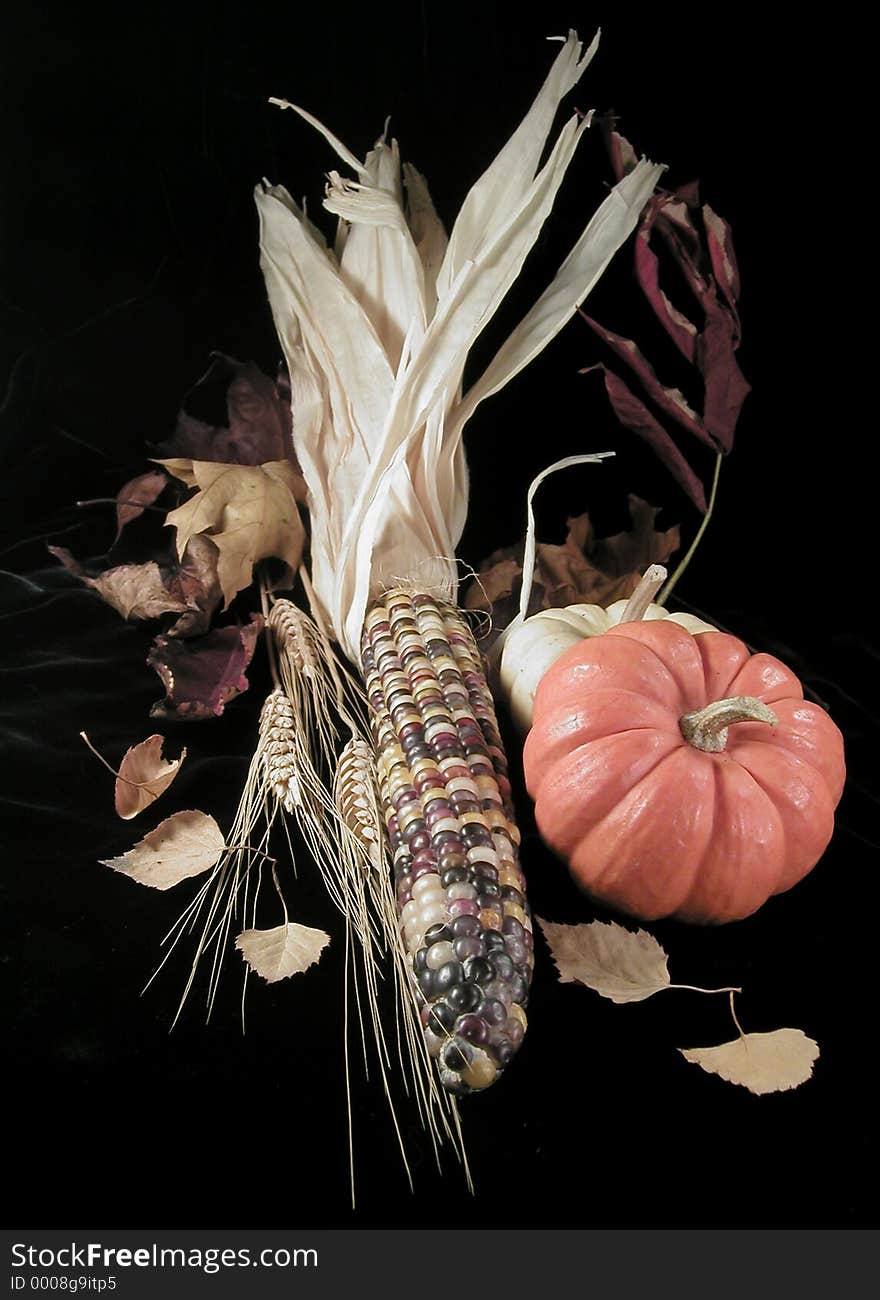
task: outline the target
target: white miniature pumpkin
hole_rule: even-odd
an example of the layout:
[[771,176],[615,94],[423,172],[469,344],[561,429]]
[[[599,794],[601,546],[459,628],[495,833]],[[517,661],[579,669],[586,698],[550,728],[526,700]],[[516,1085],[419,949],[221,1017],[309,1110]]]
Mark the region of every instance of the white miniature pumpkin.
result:
[[650,600],[665,580],[667,571],[656,564],[648,569],[638,587],[630,598],[616,601],[606,608],[595,604],[578,604],[544,610],[512,626],[505,635],[497,679],[515,724],[523,736],[531,728],[534,693],[542,677],[564,652],[584,639],[600,635],[619,623],[637,620],[667,619],[681,625],[693,634],[717,630],[692,614],[670,611]]

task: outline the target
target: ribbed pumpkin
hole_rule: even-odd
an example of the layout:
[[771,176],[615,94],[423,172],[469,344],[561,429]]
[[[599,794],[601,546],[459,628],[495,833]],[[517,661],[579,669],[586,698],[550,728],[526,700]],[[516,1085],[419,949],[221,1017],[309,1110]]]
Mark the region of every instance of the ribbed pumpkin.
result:
[[781,661],[764,653],[753,654],[737,637],[714,631],[695,636],[674,622],[626,622],[565,652],[542,678],[535,695],[533,725],[524,745],[524,772],[542,838],[565,861],[578,884],[595,899],[646,921],[672,916],[685,921],[716,924],[747,917],[773,895],[789,889],[813,868],[828,843],[845,778],[842,734],[823,709],[804,701],[801,682]]

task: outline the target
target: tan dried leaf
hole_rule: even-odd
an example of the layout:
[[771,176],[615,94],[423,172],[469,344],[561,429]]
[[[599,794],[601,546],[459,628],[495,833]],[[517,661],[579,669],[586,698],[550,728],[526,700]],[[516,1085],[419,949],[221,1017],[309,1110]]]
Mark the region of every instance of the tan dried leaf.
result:
[[124,619],[151,619],[160,617],[166,613],[184,613],[188,608],[187,604],[171,595],[165,585],[158,565],[153,560],[143,564],[117,566],[108,570],[96,579],[83,576],[83,581],[97,590],[104,600],[119,612]]
[[188,810],[175,813],[150,832],[129,851],[117,858],[101,861],[107,866],[128,876],[138,883],[163,890],[169,889],[181,881],[204,872],[214,865],[225,848],[224,838],[219,826],[212,817],[198,810]]
[[185,747],[177,760],[166,760],[162,758],[164,738],[157,734],[128,749],[120,765],[115,786],[115,809],[121,819],[130,819],[152,804],[168,787],[175,778],[186,755]]
[[666,953],[654,937],[644,930],[630,931],[614,923],[593,922],[588,924],[570,925],[555,924],[537,917],[550,948],[561,982],[580,982],[618,1004],[643,1000],[657,992],[670,987]]
[[729,1082],[743,1086],[756,1095],[792,1089],[807,1081],[812,1076],[812,1068],[820,1053],[818,1044],[798,1029],[783,1028],[767,1033],[747,1033],[730,1042],[714,1047],[679,1049],[686,1060],[698,1065],[707,1072],[716,1074]]
[[270,984],[304,971],[318,960],[323,950],[330,941],[330,936],[321,930],[289,922],[278,927],[266,930],[250,929],[239,934],[235,941],[235,945],[250,968]]
[[[207,532],[219,552],[218,575],[226,608],[237,593],[251,584],[253,566],[260,559],[276,557],[295,569],[299,566],[304,540],[304,529],[296,499],[299,486],[296,472],[287,461],[269,462],[259,466],[245,466],[193,460],[190,471],[198,490],[194,496],[166,516],[166,522],[177,528],[177,551],[182,558],[191,537]],[[187,481],[187,472],[180,462],[163,462],[179,477]]]

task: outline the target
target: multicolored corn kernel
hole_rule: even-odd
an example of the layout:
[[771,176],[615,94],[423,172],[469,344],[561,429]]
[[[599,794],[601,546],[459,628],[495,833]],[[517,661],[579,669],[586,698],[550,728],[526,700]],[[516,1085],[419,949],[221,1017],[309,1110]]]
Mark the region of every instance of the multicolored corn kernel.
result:
[[479,651],[466,621],[456,608],[423,593],[398,588],[387,593],[368,612],[361,647],[382,803],[394,867],[398,917],[429,1053],[436,1058],[442,1084],[456,1094],[485,1088],[499,1076],[523,1040],[533,960],[532,925],[518,853],[519,835],[515,822],[504,751]]

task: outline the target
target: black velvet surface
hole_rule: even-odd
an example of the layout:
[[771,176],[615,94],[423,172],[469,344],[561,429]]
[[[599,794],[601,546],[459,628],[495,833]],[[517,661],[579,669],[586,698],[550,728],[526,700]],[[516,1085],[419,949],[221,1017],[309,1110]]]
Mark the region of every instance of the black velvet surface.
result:
[[[11,20],[6,52],[2,267],[2,615],[0,619],[5,1105],[9,1167],[4,1214],[10,1222],[47,1226],[867,1227],[877,1224],[876,1188],[860,1171],[877,1160],[873,1038],[877,919],[876,644],[860,588],[869,532],[862,487],[871,469],[867,435],[840,412],[840,386],[829,364],[831,325],[842,328],[840,291],[818,268],[853,232],[803,218],[811,167],[831,128],[820,113],[803,129],[806,68],[819,62],[828,34],[755,13],[715,27],[696,6],[644,15],[622,6],[411,5],[304,13],[299,6],[220,5],[128,10],[124,26],[79,9],[29,7]],[[299,100],[363,154],[388,116],[405,154],[426,174],[446,224],[530,102],[554,53],[543,37],[576,24],[586,39],[601,21],[604,43],[569,104],[615,110],[636,147],[668,163],[670,185],[700,176],[706,199],[732,223],[743,278],[741,363],[752,388],[721,483],[716,514],[675,600],[788,662],[845,732],[849,776],[831,846],[809,878],[747,920],[715,930],[657,923],[675,981],[743,987],[737,1011],[746,1030],[800,1027],[822,1047],[812,1080],[795,1091],[759,1098],[688,1065],[676,1050],[734,1036],[724,999],[677,991],[625,1007],[558,980],[540,939],[526,1043],[499,1085],[461,1105],[476,1193],[448,1155],[441,1175],[412,1108],[400,1098],[401,1124],[415,1179],[409,1190],[380,1088],[351,1056],[357,1209],[349,1208],[340,923],[306,858],[285,891],[294,916],[337,939],[310,973],[274,987],[253,983],[241,1034],[239,958],[233,953],[210,1024],[197,995],[170,1031],[189,961],[183,949],[141,995],[192,884],[166,894],[142,889],[98,863],[126,849],[158,816],[123,824],[113,815],[112,780],[78,738],[82,729],[111,761],[156,729],[189,751],[181,774],[155,813],[197,806],[229,826],[249,758],[268,671],[258,652],[247,691],[215,722],[158,725],[147,716],[163,688],[145,661],[156,624],[127,623],[47,556],[46,542],[98,557],[113,541],[112,509],[74,503],[113,495],[171,430],[179,401],[217,349],[275,370],[278,352],[258,266],[252,186],[263,175],[305,195],[316,218],[331,151],[301,122],[266,105],[269,94]],[[569,451],[615,449],[615,461],[556,477],[538,499],[541,535],[561,541],[567,516],[589,509],[604,533],[625,526],[627,492],[644,495],[690,540],[699,520],[648,451],[613,421],[597,378],[577,374],[600,355],[591,333],[576,320],[510,388],[483,406],[467,430],[473,504],[460,555],[470,565],[522,535],[526,488],[536,470]],[[602,191],[606,165],[599,139],[587,140],[513,300],[476,350],[473,374],[559,263]],[[536,838],[514,743],[509,746],[533,909],[569,923],[599,917]],[[589,302],[592,313],[616,329],[657,338],[632,286],[629,246]]]

